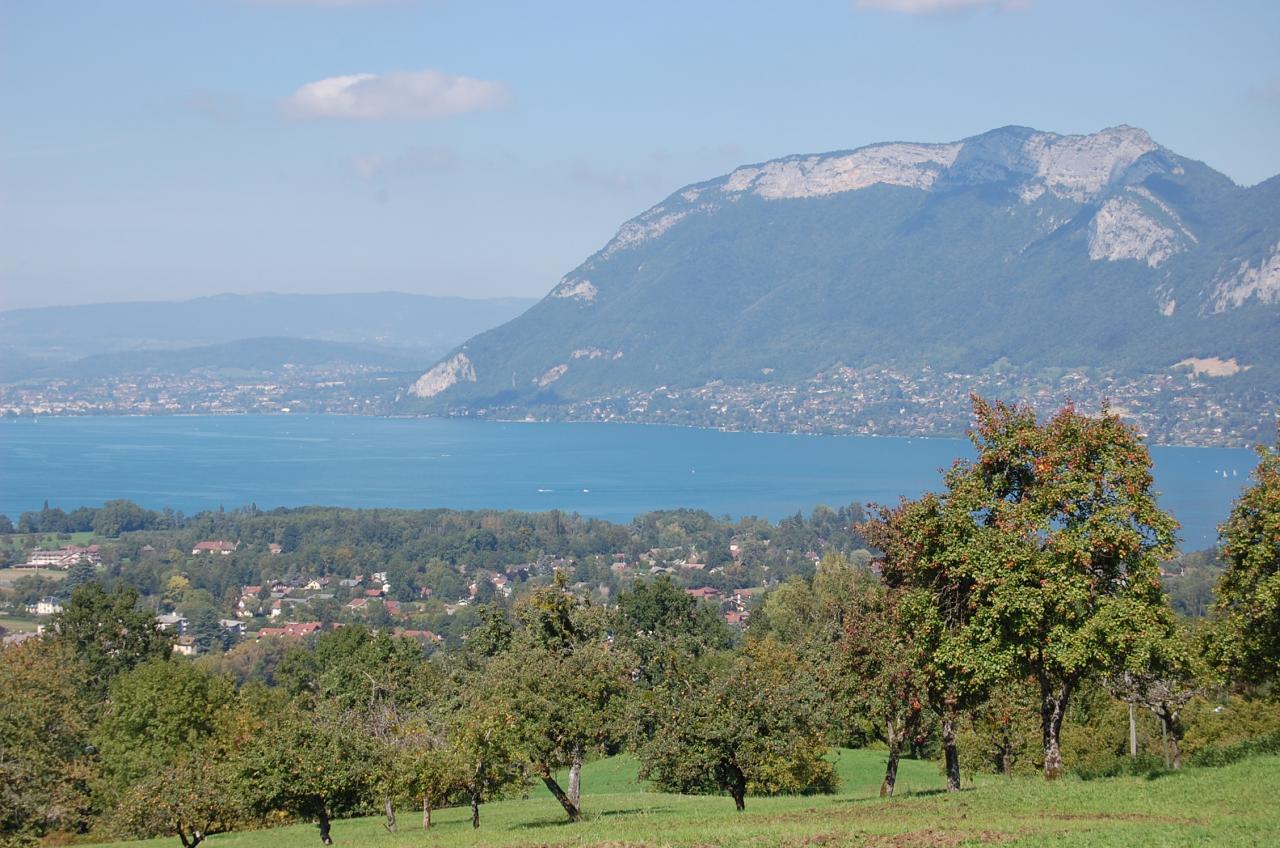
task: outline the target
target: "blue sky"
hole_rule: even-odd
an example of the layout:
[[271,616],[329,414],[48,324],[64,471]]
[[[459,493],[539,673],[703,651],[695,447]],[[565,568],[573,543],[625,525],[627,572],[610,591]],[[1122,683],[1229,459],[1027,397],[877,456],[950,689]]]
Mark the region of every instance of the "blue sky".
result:
[[469,0],[0,0],[0,308],[116,300],[181,298],[221,292],[394,290],[474,296],[541,295],[628,219],[686,183],[715,176],[741,164],[793,153],[843,149],[886,140],[950,141],[1010,123],[1063,132],[1087,132],[1123,122],[1143,127],[1160,143],[1251,185],[1280,171],[1280,3],[1056,0],[835,0],[831,2],[492,2]]

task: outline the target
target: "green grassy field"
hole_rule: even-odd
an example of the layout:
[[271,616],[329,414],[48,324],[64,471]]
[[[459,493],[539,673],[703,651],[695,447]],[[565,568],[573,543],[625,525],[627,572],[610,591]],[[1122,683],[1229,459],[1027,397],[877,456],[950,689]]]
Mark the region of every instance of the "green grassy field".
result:
[[[869,751],[842,751],[837,764],[843,780],[841,792],[832,796],[748,798],[746,812],[736,813],[730,798],[678,796],[645,792],[635,781],[635,762],[627,756],[590,764],[583,772],[584,821],[570,825],[546,791],[531,791],[530,796],[482,805],[480,830],[472,831],[467,809],[436,810],[433,829],[422,831],[419,811],[402,810],[398,834],[387,833],[379,818],[338,821],[332,830],[336,845],[363,848],[447,848],[473,846],[597,846],[616,848],[651,846],[873,846],[880,848],[948,848],[962,845],[1059,846],[1113,846],[1184,845],[1255,846],[1280,844],[1280,810],[1275,793],[1280,784],[1280,757],[1260,757],[1220,769],[1193,769],[1157,778],[1118,778],[1088,782],[1070,778],[1049,786],[1037,779],[985,778],[955,794],[943,793],[941,776],[934,764],[905,761],[902,766],[897,798],[876,798],[884,755]],[[297,825],[271,830],[211,837],[210,848],[313,848],[320,843],[314,825]],[[178,845],[174,838],[132,845]]]
[[56,580],[66,579],[66,571],[43,568],[37,569],[24,569],[6,568],[0,570],[0,588],[6,589],[12,587],[17,580],[23,577],[38,575],[42,578],[50,578]]
[[[63,547],[68,545],[85,546],[95,540],[95,534],[87,531],[64,534],[42,534],[36,537],[35,547],[50,549]],[[32,537],[26,534],[12,534],[0,538],[0,547],[12,550],[18,550],[26,546],[28,542]]]
[[18,618],[12,616],[0,615],[0,627],[4,628],[11,633],[36,631],[39,622],[32,619]]

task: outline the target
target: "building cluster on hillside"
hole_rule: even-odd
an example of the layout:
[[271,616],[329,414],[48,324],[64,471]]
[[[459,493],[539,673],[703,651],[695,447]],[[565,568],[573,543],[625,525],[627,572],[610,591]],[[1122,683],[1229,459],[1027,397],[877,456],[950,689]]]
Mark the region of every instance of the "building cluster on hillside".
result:
[[[716,381],[692,388],[661,387],[576,403],[550,415],[572,420],[660,423],[738,430],[919,437],[963,434],[972,422],[971,394],[1029,403],[1042,415],[1050,414],[1069,401],[1086,410],[1100,409],[1105,402],[1154,443],[1212,446],[1245,446],[1271,438],[1274,423],[1269,417],[1280,399],[1261,391],[1246,394],[1227,390],[1212,377],[1178,371],[1129,377],[1114,374],[1056,370],[1030,373],[1015,369],[994,370],[976,374],[941,372],[926,367],[910,372],[889,368],[833,368],[799,385]],[[525,417],[522,410],[487,409],[491,417]]]
[[80,563],[96,566],[102,563],[99,545],[93,544],[86,546],[77,546],[71,545],[55,549],[35,548],[31,550],[24,562],[15,564],[14,568],[31,569],[47,568],[45,569],[67,570]]
[[[705,551],[674,524],[673,543],[663,546],[585,554],[544,554],[509,565],[480,566],[468,561],[436,561],[434,577],[424,568],[372,556],[366,569],[338,568],[324,552],[314,559],[305,540],[295,539],[288,546],[264,540],[243,540],[231,534],[185,537],[181,544],[161,538],[144,539],[126,554],[107,543],[106,560],[114,570],[127,563],[146,571],[151,564],[169,570],[165,592],[149,596],[158,627],[173,634],[175,652],[188,655],[227,648],[243,640],[298,639],[320,630],[360,623],[373,629],[417,639],[427,646],[463,638],[478,621],[474,606],[511,602],[533,585],[544,585],[560,573],[574,592],[604,605],[612,602],[617,592],[639,580],[668,576],[693,598],[710,606],[731,626],[745,626],[755,594],[763,589],[743,586],[772,583],[819,561],[820,552],[771,542],[769,535],[753,529],[720,537],[708,544],[725,546]],[[81,562],[105,569],[102,547],[94,545],[34,549],[29,559],[43,568],[68,569]],[[61,612],[70,592],[53,589],[51,595],[24,598],[24,606],[8,608],[44,620]],[[247,571],[262,576],[251,584],[227,583]],[[29,579],[48,581],[63,577],[33,574]]]
[[394,392],[388,388],[394,381],[383,369],[354,365],[301,366],[287,365],[277,370],[244,375],[212,369],[200,369],[183,374],[154,373],[120,376],[30,381],[14,384],[0,384],[0,416],[80,415],[97,414],[184,414],[299,413],[382,414],[389,413]]

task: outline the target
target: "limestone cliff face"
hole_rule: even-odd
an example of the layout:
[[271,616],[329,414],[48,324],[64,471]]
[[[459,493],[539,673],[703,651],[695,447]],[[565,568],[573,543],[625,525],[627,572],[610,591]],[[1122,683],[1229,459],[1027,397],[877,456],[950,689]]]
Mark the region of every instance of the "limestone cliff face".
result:
[[879,143],[850,151],[792,156],[740,167],[720,177],[683,188],[623,224],[609,242],[560,280],[543,301],[513,323],[470,340],[425,373],[410,391],[437,409],[481,403],[556,402],[725,379],[795,381],[835,365],[915,362],[943,368],[982,368],[998,360],[1037,366],[1109,366],[1164,370],[1189,357],[1237,358],[1242,367],[1260,362],[1267,334],[1280,335],[1280,179],[1246,190],[1201,163],[1181,158],[1135,127],[1119,126],[1082,136],[1009,126],[953,143]]

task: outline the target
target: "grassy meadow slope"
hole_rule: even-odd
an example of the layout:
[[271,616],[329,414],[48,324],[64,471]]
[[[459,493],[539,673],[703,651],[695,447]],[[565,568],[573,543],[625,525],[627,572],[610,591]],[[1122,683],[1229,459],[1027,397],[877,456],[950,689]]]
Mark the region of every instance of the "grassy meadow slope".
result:
[[[1280,757],[1259,757],[1219,769],[1189,769],[1154,779],[1127,777],[1085,782],[1070,778],[1049,786],[1037,778],[1004,779],[986,775],[956,795],[946,795],[936,764],[904,760],[899,777],[899,795],[891,800],[876,797],[884,756],[874,751],[840,751],[837,763],[843,781],[839,795],[748,799],[746,811],[738,815],[727,797],[692,797],[645,792],[636,779],[636,761],[626,756],[594,763],[584,770],[584,822],[568,824],[558,806],[541,787],[527,798],[485,804],[481,810],[481,829],[473,831],[465,807],[436,811],[432,830],[421,830],[417,811],[402,810],[399,834],[388,834],[379,817],[335,822],[333,834],[336,845],[387,848],[475,846],[758,846],[860,845],[877,846],[946,846],[994,844],[1020,846],[1265,845],[1280,832],[1280,812],[1275,805],[1274,790],[1280,783]],[[314,825],[297,825],[273,830],[213,836],[211,848],[310,848],[320,843]],[[173,838],[131,845],[177,845]]]

